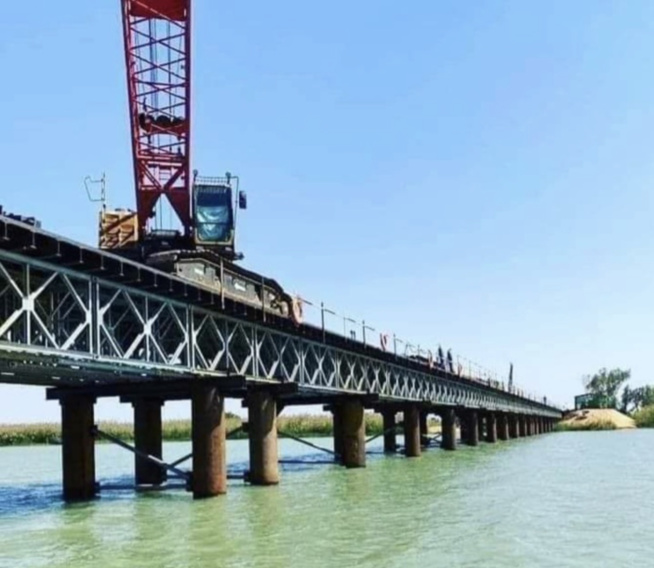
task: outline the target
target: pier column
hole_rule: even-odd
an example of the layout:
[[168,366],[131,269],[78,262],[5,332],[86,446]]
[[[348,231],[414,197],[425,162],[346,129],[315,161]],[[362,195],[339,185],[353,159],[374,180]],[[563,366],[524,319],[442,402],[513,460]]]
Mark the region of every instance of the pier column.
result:
[[509,440],[509,422],[507,414],[503,413],[499,413],[497,416],[497,424],[498,438],[503,441]]
[[496,414],[492,412],[488,412],[486,415],[486,441],[490,443],[497,443],[497,431]]
[[477,411],[478,429],[478,436],[479,440],[484,440],[486,439],[485,434],[485,415],[484,411],[479,411],[478,413]]
[[526,417],[522,415],[518,417],[519,428],[518,432],[520,437],[525,437],[529,435],[527,428],[527,424],[528,424]]
[[344,402],[342,406],[343,464],[348,468],[365,467],[366,463],[365,438],[365,431],[364,408],[360,400],[352,399]]
[[476,410],[469,410],[464,413],[462,417],[465,422],[465,427],[464,431],[465,435],[464,443],[471,446],[477,446],[479,442],[479,422]]
[[[162,460],[162,411],[163,401],[159,399],[137,399],[132,402],[134,410],[134,443],[137,450]],[[159,485],[166,481],[167,477],[165,470],[156,464],[145,459],[135,454],[135,484]]]
[[94,423],[94,407],[95,399],[89,396],[79,395],[70,395],[60,399],[62,414],[62,450],[63,472],[63,496],[66,501],[74,501],[89,500],[95,497],[96,491],[93,429]]
[[263,390],[254,390],[248,394],[248,429],[250,460],[249,482],[254,485],[273,485],[279,483],[278,451],[277,416],[277,402],[270,392]]
[[343,463],[343,454],[344,450],[342,420],[343,413],[341,404],[334,404],[332,408],[333,432],[334,450],[335,454],[334,458],[337,463]]
[[519,428],[519,421],[518,417],[514,414],[509,414],[511,415],[507,415],[507,419],[509,427],[509,434],[510,438],[516,438],[520,437]]
[[209,497],[226,493],[227,485],[226,452],[226,429],[224,413],[224,400],[215,386],[198,384],[193,386],[192,393],[192,443],[193,459],[192,486],[194,498]]
[[404,425],[405,453],[406,457],[420,457],[421,453],[420,434],[420,427],[419,410],[416,404],[407,404],[404,410]]
[[428,412],[425,410],[419,410],[420,429],[421,445],[424,449],[427,447],[429,442],[428,435]]
[[456,418],[454,409],[450,408],[440,410],[441,422],[441,447],[446,450],[456,450]]
[[397,449],[395,422],[396,413],[394,409],[387,408],[382,410],[383,425],[384,435],[383,434],[384,442],[384,453],[396,453]]

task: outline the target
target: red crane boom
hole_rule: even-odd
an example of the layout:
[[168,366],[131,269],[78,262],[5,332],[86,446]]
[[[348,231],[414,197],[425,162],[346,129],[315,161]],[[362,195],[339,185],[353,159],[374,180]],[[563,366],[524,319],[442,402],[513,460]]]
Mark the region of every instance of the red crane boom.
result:
[[182,224],[187,237],[192,231],[190,204],[190,143],[191,121],[190,95],[191,59],[191,19],[190,0],[121,0],[125,48],[138,224],[139,234],[143,236],[160,198],[165,195]]

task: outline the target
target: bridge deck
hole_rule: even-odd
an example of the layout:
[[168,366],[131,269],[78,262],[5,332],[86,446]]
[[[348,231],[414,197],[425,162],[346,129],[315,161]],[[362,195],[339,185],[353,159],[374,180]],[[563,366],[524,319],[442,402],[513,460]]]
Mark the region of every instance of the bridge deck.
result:
[[246,382],[296,385],[299,392],[313,400],[328,393],[366,395],[385,399],[559,417],[558,408],[521,396],[518,391],[446,372],[307,324],[299,326],[257,308],[234,302],[208,289],[157,270],[0,216],[0,382],[71,386],[180,380],[196,377],[243,377]]

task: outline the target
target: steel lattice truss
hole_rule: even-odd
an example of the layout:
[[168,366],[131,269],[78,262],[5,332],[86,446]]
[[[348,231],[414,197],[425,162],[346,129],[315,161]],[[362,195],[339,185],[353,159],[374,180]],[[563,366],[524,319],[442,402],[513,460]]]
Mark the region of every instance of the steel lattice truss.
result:
[[143,231],[160,197],[165,194],[187,232],[190,220],[189,170],[190,166],[190,74],[191,58],[190,27],[191,21],[189,0],[122,0],[122,12],[135,179],[138,210],[139,230]]
[[288,334],[266,326],[229,317],[217,311],[211,311],[14,254],[0,252],[0,380],[41,384],[75,384],[116,380],[160,380],[171,377],[242,375],[249,379],[298,384],[308,391],[378,395],[387,399],[430,402],[434,404],[560,417],[560,412],[537,402],[502,391],[409,368],[400,361],[392,363]]

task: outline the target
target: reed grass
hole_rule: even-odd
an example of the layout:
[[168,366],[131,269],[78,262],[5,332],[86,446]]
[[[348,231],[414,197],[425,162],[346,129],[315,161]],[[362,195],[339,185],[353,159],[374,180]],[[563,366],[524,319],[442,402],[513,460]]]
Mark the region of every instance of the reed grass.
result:
[[649,405],[633,413],[632,417],[634,420],[638,428],[654,428],[654,405]]
[[[60,423],[33,423],[31,424],[0,424],[0,446],[12,446],[46,444],[59,444],[61,436]],[[332,419],[330,414],[320,415],[301,414],[278,417],[278,430],[281,434],[285,433],[299,437],[316,437],[332,435]],[[162,423],[163,439],[167,441],[187,441],[191,439],[191,420],[169,420]],[[111,421],[97,422],[99,429],[125,441],[133,441],[133,424]],[[382,419],[379,415],[366,413],[365,418],[367,436],[379,434],[383,431]],[[226,427],[228,432],[236,429],[242,425],[242,418],[227,412],[226,419]],[[243,432],[237,432],[232,438],[246,438],[247,434]]]

